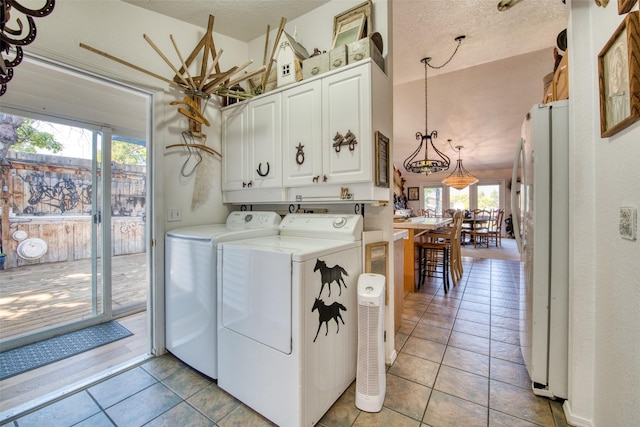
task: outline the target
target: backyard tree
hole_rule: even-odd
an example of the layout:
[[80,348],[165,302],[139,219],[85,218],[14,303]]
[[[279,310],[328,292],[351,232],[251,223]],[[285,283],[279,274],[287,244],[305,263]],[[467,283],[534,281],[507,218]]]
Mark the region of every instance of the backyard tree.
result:
[[34,153],[39,150],[46,150],[56,154],[64,148],[62,144],[57,141],[52,134],[35,129],[32,125],[34,120],[6,114],[0,114],[0,160],[6,159],[8,150]]

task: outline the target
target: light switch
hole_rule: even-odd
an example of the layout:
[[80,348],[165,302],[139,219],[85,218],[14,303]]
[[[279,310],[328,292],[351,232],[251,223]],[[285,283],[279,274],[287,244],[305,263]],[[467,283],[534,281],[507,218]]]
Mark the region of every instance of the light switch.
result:
[[181,221],[182,219],[182,215],[181,208],[177,207],[169,207],[168,210],[168,216],[167,221],[170,222],[174,222]]

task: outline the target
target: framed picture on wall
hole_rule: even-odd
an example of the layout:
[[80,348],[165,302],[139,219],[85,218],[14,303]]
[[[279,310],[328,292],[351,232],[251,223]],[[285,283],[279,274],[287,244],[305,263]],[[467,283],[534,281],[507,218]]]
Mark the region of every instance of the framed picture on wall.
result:
[[376,130],[375,139],[375,169],[376,167],[375,180],[376,186],[389,188],[389,141],[387,137]]
[[610,137],[640,119],[640,11],[635,11],[627,15],[598,55],[600,111],[600,119],[601,137]]
[[408,200],[411,201],[419,200],[419,187],[408,187]]

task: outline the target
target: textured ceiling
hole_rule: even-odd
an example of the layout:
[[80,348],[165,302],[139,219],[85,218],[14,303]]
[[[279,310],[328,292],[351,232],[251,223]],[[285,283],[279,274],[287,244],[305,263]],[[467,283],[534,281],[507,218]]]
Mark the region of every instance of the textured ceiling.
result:
[[[393,22],[392,46],[394,89],[394,164],[399,165],[416,147],[415,132],[425,132],[424,89],[424,66],[419,60],[427,56],[432,58],[430,64],[438,67],[448,60],[456,46],[455,38],[460,34],[466,37],[454,58],[444,67],[438,70],[429,69],[429,131],[437,128],[440,148],[455,161],[457,154],[445,142],[452,138],[452,146],[463,145],[462,157],[465,167],[470,170],[509,168],[512,163],[522,120],[531,106],[542,99],[542,77],[553,70],[553,51],[559,33],[567,26],[566,6],[562,0],[516,0],[510,9],[498,11],[498,0],[388,0],[392,4]],[[278,22],[283,15],[290,21],[328,1],[319,0],[122,0],[126,2],[203,27],[207,24],[201,17],[212,14],[216,17],[215,31],[239,40],[250,41],[262,35],[268,23]]]
[[455,57],[446,67],[439,70],[429,70],[429,76],[469,67],[555,46],[558,33],[566,27],[565,6],[561,0],[528,0],[517,3],[511,9],[501,12],[497,8],[498,0],[397,0],[392,2],[393,8],[393,28],[394,84],[400,84],[409,81],[424,78],[424,67],[419,62],[422,57],[432,57],[431,64],[436,66],[442,65],[450,56],[456,45],[455,38],[459,35],[467,35]]

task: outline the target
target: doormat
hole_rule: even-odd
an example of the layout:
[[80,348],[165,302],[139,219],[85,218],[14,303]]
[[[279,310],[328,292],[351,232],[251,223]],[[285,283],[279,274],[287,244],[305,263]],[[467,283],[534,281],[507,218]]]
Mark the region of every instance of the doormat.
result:
[[81,353],[110,343],[132,335],[132,333],[115,321],[111,321],[55,337],[6,351],[0,353],[0,380],[2,380]]

